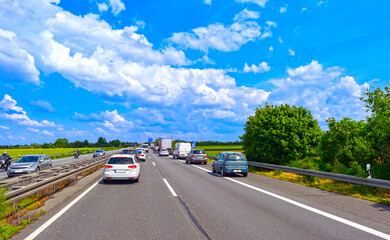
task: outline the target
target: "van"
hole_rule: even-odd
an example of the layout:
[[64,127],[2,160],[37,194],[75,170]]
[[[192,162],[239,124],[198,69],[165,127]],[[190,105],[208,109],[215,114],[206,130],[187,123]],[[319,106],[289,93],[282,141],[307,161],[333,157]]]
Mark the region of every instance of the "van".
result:
[[173,152],[173,158],[187,158],[188,155],[191,150],[191,143],[180,142],[175,144],[175,148]]

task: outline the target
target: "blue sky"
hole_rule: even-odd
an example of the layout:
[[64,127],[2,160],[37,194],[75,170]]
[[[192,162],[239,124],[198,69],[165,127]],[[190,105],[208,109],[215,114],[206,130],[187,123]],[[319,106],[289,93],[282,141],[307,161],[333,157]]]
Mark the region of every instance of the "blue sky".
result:
[[0,144],[23,144],[53,142],[58,138],[65,137],[71,141],[87,139],[94,143],[100,135],[109,140],[118,139],[125,141],[147,141],[148,137],[172,137],[176,139],[234,141],[242,134],[245,121],[259,105],[287,103],[308,108],[325,130],[325,120],[330,117],[338,119],[349,117],[356,120],[364,119],[368,115],[360,98],[369,86],[384,86],[389,79],[390,55],[390,21],[388,13],[389,1],[329,0],[287,1],[265,0],[204,0],[168,1],[82,0],[73,1],[47,0],[0,0],[0,130]]

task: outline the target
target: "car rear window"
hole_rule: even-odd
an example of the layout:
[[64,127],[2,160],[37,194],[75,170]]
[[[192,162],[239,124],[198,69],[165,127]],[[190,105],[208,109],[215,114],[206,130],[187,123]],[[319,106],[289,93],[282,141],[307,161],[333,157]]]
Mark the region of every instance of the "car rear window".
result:
[[227,155],[227,161],[246,161],[245,157],[243,156],[245,155],[239,154],[231,154]]
[[128,157],[124,158],[114,157],[112,158],[110,158],[109,162],[108,160],[108,164],[134,164],[134,162],[132,158],[126,158]]
[[144,152],[142,150],[138,150],[138,154],[142,154]]
[[205,151],[203,150],[194,150],[194,152],[192,153],[197,154],[205,154]]
[[136,151],[134,150],[124,150],[123,149],[122,154],[129,154],[136,155]]

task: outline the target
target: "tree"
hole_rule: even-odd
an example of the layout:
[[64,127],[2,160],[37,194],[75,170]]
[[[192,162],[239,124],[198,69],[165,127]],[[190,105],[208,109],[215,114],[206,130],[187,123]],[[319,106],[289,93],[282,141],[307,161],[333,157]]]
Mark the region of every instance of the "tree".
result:
[[369,140],[367,138],[366,123],[363,121],[354,121],[349,118],[345,118],[338,122],[333,118],[328,118],[327,122],[329,130],[324,133],[321,139],[320,145],[321,159],[329,163],[339,162],[347,166],[348,166],[355,162],[362,166],[372,161],[373,155]]
[[43,145],[42,143],[42,148],[50,148],[50,144],[48,143],[44,143]]
[[[372,112],[371,116],[367,118],[367,128],[368,136],[376,153],[376,157],[382,159],[386,162],[390,164],[390,88],[387,86],[385,86],[383,90],[379,87],[371,91],[368,88],[365,94],[366,98],[360,98],[366,103],[367,111]],[[388,81],[387,85],[389,85]]]
[[243,148],[249,160],[255,161],[259,161],[277,164],[286,164],[290,161],[300,159],[307,156],[318,155],[318,146],[321,133],[322,133],[317,120],[313,119],[311,112],[303,107],[299,107],[286,105],[275,106],[266,104],[264,107],[259,106],[256,110],[255,115],[249,117],[245,125],[245,133],[240,138],[243,142]]
[[54,142],[55,147],[67,148],[70,147],[70,143],[69,143],[68,139],[64,138],[58,138],[55,142],[55,144]]
[[113,140],[109,142],[108,145],[110,146],[119,147],[121,144],[120,140]]
[[101,137],[99,137],[97,143],[95,144],[99,147],[102,147],[107,146],[107,140],[105,138]]

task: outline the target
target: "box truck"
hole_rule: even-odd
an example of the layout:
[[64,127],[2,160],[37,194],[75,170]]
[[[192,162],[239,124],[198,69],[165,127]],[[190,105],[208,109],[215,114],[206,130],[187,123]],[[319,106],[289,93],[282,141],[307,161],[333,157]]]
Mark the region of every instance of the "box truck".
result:
[[159,138],[158,145],[158,151],[159,151],[163,148],[172,148],[172,139],[170,138]]

